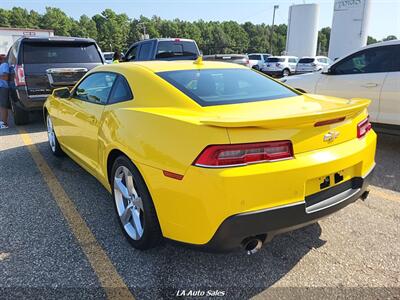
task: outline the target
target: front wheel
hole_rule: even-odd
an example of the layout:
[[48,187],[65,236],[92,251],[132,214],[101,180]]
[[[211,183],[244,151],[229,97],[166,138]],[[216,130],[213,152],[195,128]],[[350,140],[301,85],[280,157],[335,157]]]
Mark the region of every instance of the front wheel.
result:
[[54,130],[53,124],[51,118],[49,114],[47,114],[46,118],[47,130],[49,145],[52,152],[54,156],[62,156],[65,154],[64,153],[61,148]]
[[146,185],[138,170],[128,158],[124,156],[120,156],[115,161],[112,168],[112,188],[116,211],[119,218],[119,222],[125,236],[133,247],[140,250],[144,250],[152,248],[160,243],[162,236],[159,224],[154,205]]

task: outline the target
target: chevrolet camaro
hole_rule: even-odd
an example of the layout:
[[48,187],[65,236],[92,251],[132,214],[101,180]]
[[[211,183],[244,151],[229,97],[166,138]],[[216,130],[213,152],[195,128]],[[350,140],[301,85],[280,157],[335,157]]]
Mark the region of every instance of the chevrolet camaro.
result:
[[366,99],[345,99],[301,93],[258,72],[239,65],[217,62],[204,62],[200,58],[195,61],[170,62],[166,61],[133,62],[101,66],[92,70],[71,89],[57,88],[44,104],[44,114],[47,126],[50,148],[55,156],[66,154],[101,182],[112,195],[123,233],[134,247],[141,250],[154,247],[164,238],[212,251],[229,251],[243,246],[249,254],[255,252],[275,235],[313,223],[359,199],[368,196],[367,186],[375,165],[376,134],[371,129],[367,109],[370,101]]

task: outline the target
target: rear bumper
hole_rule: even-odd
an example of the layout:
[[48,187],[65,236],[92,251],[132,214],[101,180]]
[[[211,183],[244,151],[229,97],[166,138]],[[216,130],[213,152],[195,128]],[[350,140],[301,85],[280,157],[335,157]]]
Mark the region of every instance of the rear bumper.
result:
[[266,240],[271,240],[275,235],[300,228],[316,222],[320,219],[325,217],[343,208],[368,194],[367,189],[373,172],[373,168],[364,178],[360,177],[356,177],[348,181],[328,189],[306,197],[302,202],[275,208],[245,213],[234,215],[226,219],[220,226],[211,240],[206,244],[196,247],[213,252],[227,252],[239,247],[245,238],[254,237],[259,237]]
[[268,70],[264,70],[262,71],[268,75],[273,76],[278,76],[282,75],[282,71],[284,70],[276,70],[272,71]]
[[38,111],[43,109],[43,105],[47,98],[47,96],[45,95],[31,96],[28,95],[25,87],[19,87],[15,88],[15,87],[10,89],[10,94],[11,100],[13,105],[18,107],[26,111]]

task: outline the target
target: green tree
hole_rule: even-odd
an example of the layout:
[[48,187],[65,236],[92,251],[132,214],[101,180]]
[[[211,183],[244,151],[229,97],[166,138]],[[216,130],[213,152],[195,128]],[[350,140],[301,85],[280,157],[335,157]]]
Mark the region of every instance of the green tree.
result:
[[10,11],[0,8],[0,27],[9,27],[11,25],[10,22],[9,17],[10,19],[9,13],[10,15]]
[[397,37],[394,35],[390,35],[385,38],[384,37],[382,41],[383,41],[397,40]]
[[41,25],[40,27],[46,29],[53,29],[55,33],[55,35],[65,36],[69,36],[74,23],[73,24],[73,20],[68,17],[65,13],[58,8],[48,7],[46,7],[46,13],[43,15]]
[[9,22],[11,27],[24,28],[29,28],[31,25],[28,11],[25,9],[18,7],[13,7],[9,13]]
[[379,41],[371,36],[368,36],[367,41],[367,45],[373,44],[378,42]]
[[71,29],[71,34],[72,36],[83,37],[89,37],[95,39],[98,37],[96,24],[95,21],[90,18],[86,15],[82,15],[79,20],[80,21],[74,21],[73,25]]
[[326,56],[328,54],[330,37],[331,30],[330,27],[323,27],[318,33],[318,42],[317,47],[318,51],[318,55],[324,55]]
[[100,14],[93,16],[93,20],[96,24],[97,31],[98,35],[98,40],[99,45],[103,51],[110,51],[121,50],[126,48],[127,44],[128,36],[130,28],[130,20],[126,14],[116,14],[112,9],[106,9]]

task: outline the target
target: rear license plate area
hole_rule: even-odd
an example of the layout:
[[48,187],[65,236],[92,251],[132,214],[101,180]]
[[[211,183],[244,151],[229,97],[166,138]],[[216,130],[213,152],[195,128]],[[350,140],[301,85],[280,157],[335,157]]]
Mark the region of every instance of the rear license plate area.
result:
[[307,181],[305,191],[306,195],[310,195],[321,191],[335,186],[345,182],[351,179],[356,176],[356,165],[348,168],[337,170],[336,172],[325,174],[321,176],[316,177]]

